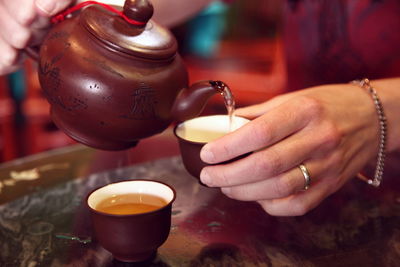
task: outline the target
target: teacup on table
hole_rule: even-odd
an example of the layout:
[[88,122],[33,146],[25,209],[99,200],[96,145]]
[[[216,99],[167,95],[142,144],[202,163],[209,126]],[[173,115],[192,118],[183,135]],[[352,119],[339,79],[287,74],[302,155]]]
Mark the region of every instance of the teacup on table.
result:
[[249,120],[241,117],[233,116],[231,123],[228,115],[213,115],[209,116],[203,116],[182,122],[174,128],[174,133],[178,140],[183,163],[188,172],[194,177],[199,178],[202,168],[209,165],[201,160],[200,156],[200,152],[203,146],[207,143],[223,136],[245,125]]
[[176,196],[174,189],[163,183],[151,180],[130,180],[109,184],[98,189],[88,195],[87,202],[91,214],[95,235],[100,245],[113,254],[114,258],[120,261],[127,262],[137,262],[144,261],[156,255],[157,249],[166,241],[170,231],[171,221],[171,212],[172,204]]

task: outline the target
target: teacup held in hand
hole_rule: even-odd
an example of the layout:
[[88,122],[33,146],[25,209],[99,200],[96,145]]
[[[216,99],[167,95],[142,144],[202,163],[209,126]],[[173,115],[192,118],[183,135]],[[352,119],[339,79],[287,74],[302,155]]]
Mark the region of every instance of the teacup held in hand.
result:
[[200,159],[200,154],[201,148],[207,143],[217,139],[237,129],[246,124],[249,120],[245,119],[245,118],[233,116],[231,121],[229,115],[215,115],[211,116],[204,116],[185,121],[177,125],[173,131],[178,139],[183,163],[188,172],[194,177],[199,178],[202,168],[208,165]]

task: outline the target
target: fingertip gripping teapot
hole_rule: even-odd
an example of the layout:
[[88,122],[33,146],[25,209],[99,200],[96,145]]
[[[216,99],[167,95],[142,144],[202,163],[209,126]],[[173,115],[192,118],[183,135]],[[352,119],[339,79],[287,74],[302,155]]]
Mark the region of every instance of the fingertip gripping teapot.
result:
[[[51,106],[51,115],[55,124],[68,135],[77,141],[92,147],[107,150],[121,150],[135,146],[139,140],[161,132],[169,126],[172,121],[180,121],[197,116],[201,112],[209,97],[216,93],[220,93],[224,86],[223,82],[205,81],[197,82],[189,87],[187,71],[177,51],[177,42],[170,32],[150,19],[154,9],[148,0],[126,0],[122,12],[122,17],[97,5],[88,6],[77,15],[54,25],[47,35],[40,49],[39,62],[39,80],[45,95]],[[126,22],[130,20],[135,24]]]

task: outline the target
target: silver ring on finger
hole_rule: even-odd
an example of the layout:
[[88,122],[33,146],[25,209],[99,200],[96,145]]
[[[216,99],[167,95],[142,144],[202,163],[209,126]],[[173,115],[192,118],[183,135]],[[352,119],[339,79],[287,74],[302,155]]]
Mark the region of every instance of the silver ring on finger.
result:
[[298,166],[302,173],[304,178],[304,186],[302,190],[305,191],[310,188],[311,183],[311,179],[310,174],[308,170],[304,164],[301,164]]

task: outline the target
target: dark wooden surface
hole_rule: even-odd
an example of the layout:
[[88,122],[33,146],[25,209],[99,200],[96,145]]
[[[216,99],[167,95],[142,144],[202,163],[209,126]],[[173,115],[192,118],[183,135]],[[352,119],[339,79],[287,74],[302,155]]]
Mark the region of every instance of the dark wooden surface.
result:
[[[175,144],[170,143],[169,155],[160,153],[160,149],[153,145],[151,140],[142,142],[137,148],[127,152],[107,152],[97,151],[80,145],[72,146],[17,160],[0,166],[1,191],[0,196],[0,266],[132,266],[118,262],[93,239],[90,219],[84,201],[86,194],[94,188],[116,181],[128,179],[156,179],[172,185],[177,190],[177,199],[173,206],[172,225],[170,236],[164,245],[160,247],[156,258],[144,264],[150,266],[372,266],[398,266],[400,259],[400,187],[398,170],[388,168],[382,187],[375,189],[356,179],[350,182],[306,216],[289,218],[268,216],[256,203],[231,200],[223,195],[216,189],[205,188],[186,172],[175,149]],[[142,158],[131,159],[136,154],[143,154]]]

